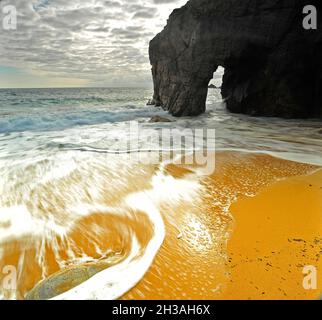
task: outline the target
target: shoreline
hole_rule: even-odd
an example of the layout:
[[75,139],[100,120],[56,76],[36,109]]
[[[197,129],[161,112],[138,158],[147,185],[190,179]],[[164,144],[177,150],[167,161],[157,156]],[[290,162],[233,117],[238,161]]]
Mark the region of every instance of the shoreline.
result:
[[[164,246],[157,255],[155,263],[140,284],[121,299],[199,299],[203,300],[208,299],[222,300],[227,299],[290,299],[294,298],[313,299],[318,298],[320,292],[306,292],[300,284],[303,278],[302,272],[294,285],[294,277],[285,281],[286,288],[276,291],[274,278],[265,274],[266,283],[261,284],[260,278],[263,272],[253,282],[258,282],[258,289],[247,287],[250,281],[247,277],[257,272],[256,265],[248,265],[245,261],[239,262],[239,270],[234,263],[233,256],[247,256],[247,250],[236,245],[247,239],[247,235],[257,234],[249,220],[249,214],[240,208],[244,201],[260,201],[256,209],[267,206],[261,198],[263,193],[267,193],[268,202],[272,201],[272,192],[282,184],[287,186],[284,193],[280,194],[280,206],[286,205],[290,200],[287,188],[293,186],[294,181],[301,180],[308,184],[312,176],[322,177],[322,168],[271,157],[263,154],[243,154],[225,152],[217,155],[218,159],[217,164],[220,172],[206,179],[206,186],[208,193],[202,200],[197,211],[190,214],[195,229],[183,226],[192,222],[184,218],[187,214],[184,207],[177,209],[175,226],[166,221],[167,231],[167,238]],[[277,216],[274,227],[279,227],[287,239],[292,237],[292,233],[287,226],[283,225],[283,220]],[[252,179],[259,180],[255,169],[266,171],[261,178],[263,182],[256,185]],[[308,252],[309,263],[320,247],[316,243],[313,250]],[[169,174],[179,177],[182,171],[172,167]],[[264,255],[267,248],[257,246],[255,254]],[[277,263],[282,265],[289,257],[285,254],[281,254]],[[257,222],[262,226],[266,225],[265,217],[259,214]],[[317,238],[322,236],[322,222],[320,228],[313,233]],[[240,190],[246,177],[252,185]],[[234,182],[230,171],[233,167],[235,174],[240,175]],[[162,266],[164,260],[168,262],[166,267],[171,267],[169,272]],[[322,197],[315,195],[316,201],[319,201],[322,209]],[[225,192],[232,192],[230,199],[225,199]],[[300,221],[306,222],[307,216],[299,216]],[[286,212],[287,219],[291,219],[292,212]],[[291,272],[295,272],[296,265],[290,265]],[[150,285],[158,287],[158,292],[154,292]],[[258,295],[259,290],[266,291],[266,295]],[[317,208],[313,207],[312,213],[318,214]],[[243,169],[244,165],[249,166],[251,170]],[[219,188],[226,188],[224,195]],[[221,204],[213,204],[214,200],[218,200]],[[298,253],[302,248],[293,249]],[[320,259],[318,261],[319,267],[322,267]],[[231,167],[225,163],[231,161]],[[217,198],[211,198],[215,193]],[[270,238],[268,233],[267,237],[268,243]],[[200,269],[196,274],[195,268]],[[172,288],[171,282],[176,283]],[[303,226],[303,233],[307,228]],[[180,224],[181,228],[175,229]],[[241,173],[241,169],[247,171]],[[161,279],[166,282],[164,285]],[[218,181],[219,176],[222,181]],[[163,215],[168,214],[163,211]]]
[[[164,165],[162,175],[156,167],[147,167],[136,178],[127,176],[127,188],[111,195],[106,199],[107,203],[112,200],[119,214],[110,217],[97,209],[76,221],[71,234],[67,235],[83,251],[96,258],[89,265],[83,264],[59,271],[53,259],[53,254],[47,247],[49,257],[47,262],[51,275],[35,287],[41,274],[37,271],[24,278],[19,290],[21,299],[28,291],[28,298],[39,299],[59,295],[82,283],[82,287],[86,288],[89,279],[94,276],[104,285],[104,269],[120,263],[131,253],[131,238],[122,236],[124,227],[129,228],[126,234],[136,234],[141,245],[144,249],[159,230],[153,230],[148,214],[133,214],[130,207],[122,206],[122,200],[138,192],[148,196],[162,216],[166,230],[165,240],[145,275],[141,278],[140,282],[127,292],[121,299],[219,299],[264,299],[314,298],[316,294],[305,292],[293,283],[294,277],[287,280],[284,271],[285,286],[276,291],[274,278],[267,276],[265,268],[270,267],[257,262],[249,263],[250,260],[255,261],[257,256],[267,256],[266,251],[277,252],[277,248],[271,248],[270,243],[274,238],[267,231],[265,243],[257,244],[258,231],[267,226],[264,209],[271,203],[275,203],[277,207],[271,207],[274,227],[278,227],[286,239],[298,239],[299,235],[295,234],[284,222],[292,219],[292,212],[285,210],[285,216],[273,215],[277,209],[291,203],[296,208],[305,205],[305,199],[297,197],[292,203],[289,189],[293,187],[302,192],[303,188],[317,203],[308,214],[316,217],[322,207],[321,198],[321,190],[303,186],[312,184],[312,176],[316,185],[322,177],[322,168],[315,166],[281,159],[263,154],[257,154],[234,152],[216,152],[216,173],[199,178],[194,171],[199,169],[193,165],[189,167],[172,164]],[[88,242],[96,225],[103,228],[98,240],[103,246],[112,248],[112,252],[122,252],[121,255],[110,255],[106,261],[94,262],[100,257],[93,246]],[[14,260],[19,261],[19,244],[18,239],[6,248],[10,253],[2,262],[14,264]],[[304,225],[300,238],[309,242],[307,229],[318,239],[322,236],[322,229],[311,229]],[[275,260],[263,261],[281,268],[288,259],[287,252],[282,252]],[[320,247],[318,242],[310,243],[313,248],[307,250],[308,262]],[[36,255],[36,248],[25,258],[30,268]],[[299,222],[306,222],[308,215],[302,216],[298,211],[296,216]],[[254,274],[262,276],[253,280],[247,279]],[[293,251],[299,254],[303,248],[297,246]],[[260,283],[264,272],[267,282]],[[250,280],[256,285],[258,289],[249,286]],[[251,215],[259,211],[262,213],[255,218]],[[240,248],[239,244],[247,241],[247,245]],[[289,268],[295,273],[295,264]],[[275,191],[284,186],[283,192]],[[260,227],[253,228],[255,221]],[[126,247],[121,246],[126,239]],[[62,246],[62,256],[66,255]],[[316,263],[322,267],[320,259]],[[250,251],[255,246],[256,251]]]

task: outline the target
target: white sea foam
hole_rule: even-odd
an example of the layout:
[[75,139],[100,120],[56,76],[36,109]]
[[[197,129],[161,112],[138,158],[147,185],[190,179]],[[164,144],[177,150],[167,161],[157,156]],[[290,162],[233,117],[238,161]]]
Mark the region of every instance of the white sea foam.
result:
[[[54,300],[70,300],[77,299],[81,300],[98,299],[110,300],[119,298],[136,285],[142,278],[148,270],[151,265],[163,242],[165,235],[165,227],[160,213],[158,207],[159,203],[165,201],[177,201],[181,200],[188,201],[192,201],[196,193],[200,191],[200,184],[196,181],[179,180],[165,176],[160,170],[153,178],[152,189],[142,192],[135,193],[130,195],[124,200],[125,204],[132,209],[141,211],[147,214],[154,228],[154,234],[143,254],[140,254],[140,247],[135,236],[132,237],[132,242],[131,251],[127,259],[120,263],[97,274],[80,285],[54,298]],[[112,212],[110,208],[105,212]],[[160,194],[160,188],[164,191]],[[99,212],[103,212],[101,207]]]
[[43,219],[39,219],[32,216],[32,215],[24,205],[18,205],[20,206],[4,207],[0,207],[0,243],[12,240],[21,238],[26,236],[33,237],[43,237],[45,234],[48,239],[53,238],[53,235],[58,235],[62,237],[66,234],[66,228],[63,227],[56,224],[52,221],[47,221]]

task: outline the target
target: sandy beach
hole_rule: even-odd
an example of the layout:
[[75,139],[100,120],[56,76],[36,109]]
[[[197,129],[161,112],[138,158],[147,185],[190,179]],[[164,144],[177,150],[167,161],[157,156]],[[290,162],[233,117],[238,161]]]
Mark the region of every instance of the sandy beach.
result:
[[[265,188],[254,198],[242,198],[230,208],[235,221],[232,236],[228,243],[229,265],[231,272],[231,278],[220,298],[237,299],[319,299],[321,292],[321,271],[322,227],[322,170],[316,173],[287,179],[273,184]],[[316,266],[318,288],[314,290],[305,290],[303,286],[303,267],[308,266]]]
[[[231,152],[217,152],[216,156],[216,172],[210,176],[198,178],[199,190],[190,192],[189,197],[162,198],[155,202],[161,212],[165,227],[165,239],[151,266],[137,285],[121,298],[126,299],[317,299],[321,292],[320,286],[315,290],[305,290],[303,286],[303,267],[309,265],[315,266],[318,270],[322,267],[320,258],[322,229],[322,170],[315,166],[283,160],[266,155]],[[157,167],[150,167],[140,176],[128,184],[125,190],[110,195],[108,199],[127,214],[93,212],[75,222],[67,239],[78,251],[79,259],[68,263],[68,252],[71,248],[60,239],[55,240],[56,246],[52,248],[48,242],[40,265],[35,238],[28,238],[7,242],[3,247],[2,265],[15,265],[24,260],[24,268],[18,281],[18,299],[44,299],[53,298],[87,281],[101,272],[126,260],[131,253],[131,234],[135,234],[143,253],[159,230],[155,229],[145,212],[133,212],[120,202],[127,195],[138,190],[149,190],[149,180],[157,173]],[[167,180],[174,188],[196,183],[195,166],[169,165],[165,166],[163,179]],[[57,260],[57,247],[62,261],[67,260],[64,266]],[[42,281],[43,266],[49,276]],[[81,258],[86,252],[86,257],[92,257],[91,261]],[[164,194],[176,191],[158,190]],[[319,285],[322,276],[318,274]]]
[[[312,264],[319,270],[322,266],[320,261],[322,226],[321,220],[322,200],[322,171],[315,167],[279,159],[263,155],[243,155],[224,153],[217,155],[217,173],[205,180],[205,186],[208,192],[201,204],[191,207],[172,208],[175,212],[175,222],[166,220],[167,230],[167,238],[152,267],[140,284],[124,297],[131,299],[147,298],[152,299],[317,299],[321,292],[321,286],[316,290],[304,290],[303,285],[303,266]],[[170,174],[180,175],[180,169],[171,167]],[[163,211],[166,217],[169,209],[165,207]],[[321,283],[321,274],[317,283]]]

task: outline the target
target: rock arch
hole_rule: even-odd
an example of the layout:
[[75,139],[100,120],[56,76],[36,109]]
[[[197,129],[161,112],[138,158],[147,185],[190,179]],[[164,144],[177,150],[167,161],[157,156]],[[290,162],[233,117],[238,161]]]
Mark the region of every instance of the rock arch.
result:
[[321,76],[322,36],[320,30],[308,31],[302,27],[304,0],[190,0],[186,5],[172,13],[164,30],[150,42],[150,56],[154,85],[154,101],[175,116],[195,116],[204,112],[209,81],[220,64],[225,68],[222,89],[223,97],[227,99],[227,107],[230,111],[255,115],[290,117],[322,117],[322,102],[321,98],[322,84]]

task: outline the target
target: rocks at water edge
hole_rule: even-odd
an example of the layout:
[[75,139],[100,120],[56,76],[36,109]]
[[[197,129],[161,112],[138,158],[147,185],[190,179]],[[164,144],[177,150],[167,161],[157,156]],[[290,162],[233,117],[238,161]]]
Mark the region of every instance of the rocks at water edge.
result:
[[68,268],[63,269],[50,276],[39,283],[31,290],[26,294],[25,299],[28,300],[49,300],[74,288],[88,280],[95,275],[100,272],[120,262],[121,259],[122,258],[116,255],[112,255],[104,260],[99,261],[95,263],[89,263],[81,265],[72,266]]
[[101,271],[107,267],[87,266],[80,266],[67,269],[62,271],[55,274],[44,280],[37,285],[26,295],[25,300],[48,300],[53,298],[77,286],[91,278],[92,276]]
[[[151,41],[149,50],[154,84],[154,104],[161,106],[175,116],[195,116],[204,112],[209,82],[219,65],[225,68],[222,89],[222,93],[227,103],[227,107],[231,112],[249,114],[257,116],[277,116],[289,118],[322,118],[322,27],[317,30],[305,30],[302,25],[304,0],[190,0],[186,5],[172,13],[164,30]],[[312,0],[309,4],[319,6],[319,0]]]
[[159,116],[156,116],[152,117],[149,121],[149,123],[168,123],[173,121],[169,119],[164,117]]

